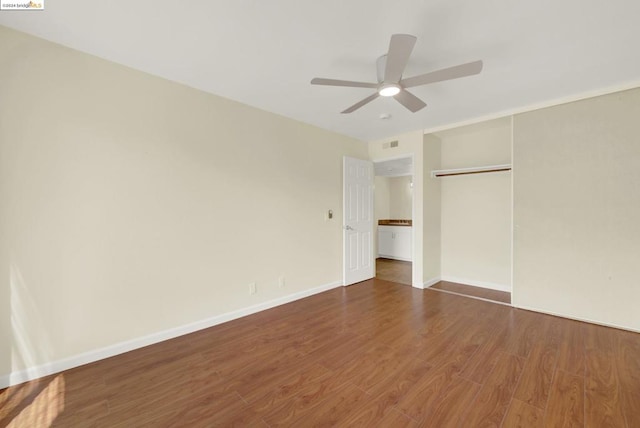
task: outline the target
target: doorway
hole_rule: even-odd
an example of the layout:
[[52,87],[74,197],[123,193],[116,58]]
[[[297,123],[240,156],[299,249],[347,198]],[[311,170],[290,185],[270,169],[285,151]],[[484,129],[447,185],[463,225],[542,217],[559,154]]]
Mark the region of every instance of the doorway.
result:
[[413,242],[413,160],[412,156],[398,158],[375,162],[374,167],[375,176],[374,205],[374,213],[376,269],[376,278],[407,285],[412,285]]

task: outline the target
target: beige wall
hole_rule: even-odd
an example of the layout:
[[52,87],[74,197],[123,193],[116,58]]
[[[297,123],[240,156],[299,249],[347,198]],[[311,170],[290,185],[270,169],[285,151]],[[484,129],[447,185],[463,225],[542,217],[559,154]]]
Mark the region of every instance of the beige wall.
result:
[[[422,288],[424,283],[423,270],[423,176],[424,166],[423,151],[423,131],[415,131],[390,138],[382,140],[370,142],[368,146],[370,159],[374,161],[379,161],[409,156],[410,154],[413,158],[413,163],[414,173],[413,202],[414,206],[413,211],[414,215],[413,220],[413,242],[412,285],[415,287]],[[398,147],[384,149],[383,144],[393,140],[398,140]]]
[[375,176],[375,208],[374,206],[376,225],[378,220],[383,219],[390,219],[390,184],[389,177],[379,176]]
[[412,196],[413,190],[411,186],[412,178],[411,176],[403,176],[401,177],[389,177],[389,192],[390,218],[395,219],[412,219]]
[[[439,179],[441,183],[441,276],[444,280],[506,291],[511,291],[511,217],[512,213],[511,172],[490,173],[444,177]],[[437,133],[442,143],[441,165],[442,169],[511,164],[511,118],[507,117]]]
[[517,115],[514,122],[514,268],[513,301],[516,306],[632,329],[640,330],[640,313],[637,306],[640,301],[640,198],[638,192],[640,183],[640,88]]
[[375,194],[376,198],[375,202],[376,220],[381,219],[412,219],[412,198],[413,190],[411,186],[412,176],[391,177],[375,176]]
[[[71,357],[75,355],[340,281],[342,262],[342,156],[367,158],[367,144],[167,81],[0,27],[0,277],[0,379],[10,372]],[[250,296],[248,283],[256,281],[258,294]],[[324,220],[328,208],[336,214],[333,221]],[[286,288],[278,288],[278,276],[286,277]]]
[[[374,227],[378,226],[378,220],[383,219],[390,219],[390,201],[389,182],[388,177],[379,176],[375,176],[374,183],[375,183],[374,202],[374,212],[375,218]],[[375,257],[377,257],[378,251],[378,233],[374,230],[374,246],[375,244],[374,253]]]
[[431,176],[431,171],[436,170],[441,168],[441,140],[434,135],[423,135],[423,142],[424,149],[423,156],[424,173],[423,176],[424,200],[423,255],[424,277],[423,282],[425,286],[429,286],[433,285],[439,281],[441,276],[441,184],[440,180]]

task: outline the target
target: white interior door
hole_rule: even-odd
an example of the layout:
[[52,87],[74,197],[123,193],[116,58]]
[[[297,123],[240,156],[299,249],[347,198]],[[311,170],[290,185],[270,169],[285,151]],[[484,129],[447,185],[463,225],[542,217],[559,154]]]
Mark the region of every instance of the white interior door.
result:
[[348,285],[372,278],[374,274],[373,231],[374,214],[373,209],[374,171],[372,162],[348,157],[344,157],[343,194],[343,284]]

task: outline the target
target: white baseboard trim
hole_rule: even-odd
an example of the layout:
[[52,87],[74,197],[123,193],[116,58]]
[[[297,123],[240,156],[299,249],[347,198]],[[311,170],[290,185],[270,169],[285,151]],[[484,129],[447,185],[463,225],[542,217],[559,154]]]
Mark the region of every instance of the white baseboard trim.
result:
[[405,257],[386,255],[382,254],[378,254],[377,258],[382,258],[396,260],[403,261],[412,262],[412,258],[403,258]]
[[507,285],[488,282],[455,277],[443,276],[441,279],[442,281],[453,282],[466,285],[485,288],[500,291],[507,292],[511,292],[511,287]]
[[428,288],[436,284],[442,280],[438,277],[434,278],[432,278],[428,280],[423,283],[423,288]]
[[118,343],[70,357],[56,361],[14,372],[7,375],[0,376],[0,389],[4,388],[60,372],[147,346],[207,328],[291,302],[342,286],[343,281],[339,280],[317,287],[277,298],[272,300],[236,310],[199,321],[151,334],[138,338]]
[[640,330],[628,327],[615,324],[592,320],[593,319],[571,316],[573,315],[562,314],[554,312],[526,306],[512,304],[512,307],[525,310],[544,314],[587,323],[628,331],[640,333]]

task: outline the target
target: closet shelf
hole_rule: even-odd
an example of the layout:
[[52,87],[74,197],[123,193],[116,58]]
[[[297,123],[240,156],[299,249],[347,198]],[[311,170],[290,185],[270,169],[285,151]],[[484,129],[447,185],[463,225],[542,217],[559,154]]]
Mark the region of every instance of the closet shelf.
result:
[[478,167],[465,168],[451,169],[439,170],[435,170],[431,171],[431,177],[435,178],[440,177],[474,174],[496,172],[509,171],[512,169],[510,164],[503,164],[499,165],[495,165]]

